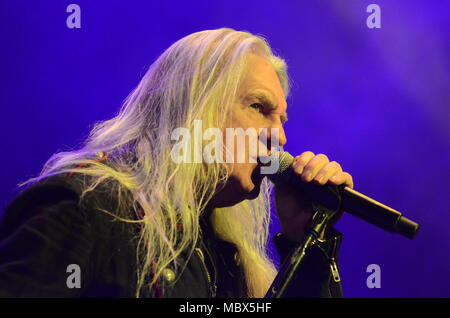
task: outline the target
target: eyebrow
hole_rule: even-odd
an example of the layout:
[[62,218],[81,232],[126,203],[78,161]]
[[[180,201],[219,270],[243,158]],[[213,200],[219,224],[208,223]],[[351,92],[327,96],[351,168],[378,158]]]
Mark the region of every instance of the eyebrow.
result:
[[[258,98],[261,101],[270,107],[272,111],[273,110],[276,109],[276,103],[274,103],[274,99],[273,99],[267,95],[266,90],[257,90],[247,95],[249,96]],[[287,122],[288,121],[288,117],[287,112],[283,112],[285,113],[280,116],[281,121],[283,124]],[[272,94],[269,94],[273,96],[274,95],[270,92]]]

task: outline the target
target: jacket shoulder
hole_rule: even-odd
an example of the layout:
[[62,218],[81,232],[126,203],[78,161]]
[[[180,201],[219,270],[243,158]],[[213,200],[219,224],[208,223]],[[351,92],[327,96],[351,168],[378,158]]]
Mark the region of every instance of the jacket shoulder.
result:
[[63,204],[70,204],[78,208],[78,210],[89,210],[102,209],[110,211],[117,211],[117,201],[114,195],[113,189],[117,186],[117,182],[110,181],[106,183],[101,183],[93,190],[88,192],[81,201],[81,196],[86,189],[91,185],[92,177],[81,173],[76,173],[69,175],[66,173],[61,173],[41,180],[28,186],[19,192],[6,207],[0,222],[0,239],[9,235],[22,224],[36,215],[36,211]]
[[40,207],[46,207],[57,204],[64,201],[71,201],[78,202],[80,187],[74,180],[64,180],[66,179],[64,175],[57,175],[39,181],[24,188],[10,201],[6,207],[0,222],[0,230],[1,236],[7,236],[11,231],[19,226],[32,216],[35,212],[33,208]]

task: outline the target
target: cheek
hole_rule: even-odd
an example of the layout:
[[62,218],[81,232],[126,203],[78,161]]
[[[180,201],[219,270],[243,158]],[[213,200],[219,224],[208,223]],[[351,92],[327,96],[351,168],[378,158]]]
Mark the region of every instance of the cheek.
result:
[[254,165],[250,164],[242,164],[239,171],[237,173],[239,174],[235,177],[239,179],[239,182],[243,190],[247,193],[253,191],[255,187],[259,182],[257,180],[253,180],[253,177],[252,177],[254,169]]
[[253,165],[245,163],[236,163],[234,164],[227,164],[227,168],[229,172],[229,176],[240,184],[244,186],[248,183],[251,182],[251,176],[253,169]]
[[[231,160],[236,163],[243,161],[250,164],[240,167],[235,167],[236,175],[245,171],[248,175],[257,162],[257,157],[259,153],[266,154],[267,150],[265,144],[261,144],[260,133],[261,135],[261,127],[265,127],[263,122],[254,116],[256,114],[241,106],[235,106],[232,112],[232,117],[227,126],[221,130],[222,132],[222,140],[224,161]],[[255,136],[252,135],[252,139],[251,143],[246,135],[244,144],[239,145],[237,136],[234,136],[234,147],[227,147],[227,128],[230,128],[229,138],[233,138],[232,131],[236,133],[236,129],[241,128],[244,132],[251,128],[254,132]]]
[[254,127],[256,116],[255,118],[256,113],[249,108],[241,105],[236,105],[233,110],[232,112],[232,116],[229,127],[236,128],[243,128],[244,130],[250,127]]

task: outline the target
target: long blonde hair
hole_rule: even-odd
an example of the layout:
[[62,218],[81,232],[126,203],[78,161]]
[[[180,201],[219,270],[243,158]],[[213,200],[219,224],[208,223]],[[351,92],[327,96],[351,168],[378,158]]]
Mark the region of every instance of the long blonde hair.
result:
[[[141,288],[151,288],[161,275],[164,268],[175,261],[183,250],[193,250],[199,234],[199,218],[215,191],[228,178],[220,164],[176,164],[171,159],[171,150],[174,142],[170,137],[174,128],[185,127],[192,132],[194,120],[202,120],[203,130],[212,127],[223,127],[229,115],[239,83],[246,68],[246,58],[251,53],[256,53],[266,58],[273,65],[287,97],[289,88],[284,60],[275,56],[266,41],[261,37],[227,28],[194,33],[181,39],[173,44],[152,64],[139,84],[126,99],[116,117],[96,124],[80,149],[56,153],[48,160],[39,176],[24,183],[35,182],[56,174],[68,172],[74,167],[92,158],[95,153],[104,152],[109,153],[110,163],[94,162],[79,168],[77,172],[89,175],[91,182],[84,190],[82,196],[96,188],[100,183],[115,182],[118,186],[113,188],[121,208],[128,211],[132,210],[136,215],[121,219],[127,222],[140,222],[142,229],[137,251],[138,267],[137,298],[141,293]],[[263,297],[276,274],[276,270],[266,251],[270,213],[270,184],[264,180],[258,199],[244,201],[232,207],[215,209],[210,222],[219,237],[237,246],[245,273],[249,297]],[[182,226],[183,236],[177,235],[177,225]],[[143,218],[136,218],[139,211],[143,211]],[[145,250],[144,245],[152,246]]]

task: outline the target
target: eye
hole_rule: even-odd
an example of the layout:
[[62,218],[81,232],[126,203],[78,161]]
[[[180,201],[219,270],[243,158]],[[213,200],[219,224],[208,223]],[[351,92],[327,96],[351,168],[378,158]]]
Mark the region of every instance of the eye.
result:
[[263,105],[259,103],[254,103],[250,105],[250,107],[256,110],[262,111],[263,109]]

